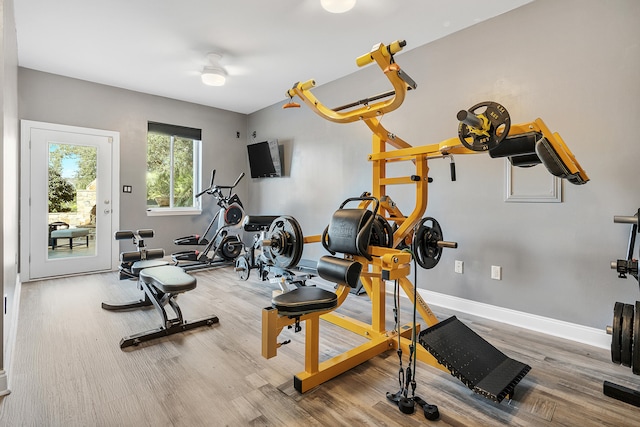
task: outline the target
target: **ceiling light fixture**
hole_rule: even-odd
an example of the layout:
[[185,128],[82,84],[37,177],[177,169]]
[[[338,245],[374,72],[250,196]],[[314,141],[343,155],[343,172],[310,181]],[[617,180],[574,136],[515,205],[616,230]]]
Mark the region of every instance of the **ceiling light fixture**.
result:
[[356,4],[356,0],[320,0],[322,7],[327,11],[333,13],[343,13],[348,11],[352,9]]
[[204,67],[201,76],[202,81],[205,85],[214,86],[223,86],[225,83],[227,74],[225,70],[221,67],[219,63],[222,58],[222,55],[218,53],[210,53],[206,56],[210,64]]

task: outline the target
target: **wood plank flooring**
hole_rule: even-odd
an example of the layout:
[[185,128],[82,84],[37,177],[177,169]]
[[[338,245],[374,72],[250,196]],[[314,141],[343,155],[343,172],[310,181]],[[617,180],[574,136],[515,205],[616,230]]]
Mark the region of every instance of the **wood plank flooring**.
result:
[[[136,299],[141,295],[132,281],[118,281],[116,272],[51,280],[23,284],[16,346],[9,379],[12,392],[1,401],[0,426],[415,426],[429,424],[441,426],[640,426],[640,409],[602,395],[603,379],[640,390],[640,377],[632,375],[630,369],[611,364],[608,351],[433,307],[441,319],[454,314],[493,345],[511,357],[533,367],[517,387],[512,401],[496,404],[473,393],[458,380],[440,370],[418,363],[416,393],[440,408],[441,420],[429,423],[420,411],[406,416],[386,400],[385,393],[398,391],[398,356],[391,350],[302,395],[293,389],[293,375],[304,368],[304,332],[283,331],[280,338],[293,341],[279,349],[277,357],[267,360],[261,357],[261,309],[270,304],[271,292],[278,286],[258,281],[254,272],[247,283],[237,279],[231,267],[195,273],[199,287],[177,298],[187,320],[217,314],[221,323],[164,338],[122,352],[118,346],[121,337],[159,326],[159,317],[154,310],[111,312],[100,309],[101,301],[117,302]],[[360,338],[323,321],[321,328],[321,357],[329,358],[362,342]],[[368,297],[350,295],[339,311],[365,321],[371,316]],[[410,322],[409,304],[404,300],[402,323]],[[388,330],[393,328],[391,306],[387,309]]]

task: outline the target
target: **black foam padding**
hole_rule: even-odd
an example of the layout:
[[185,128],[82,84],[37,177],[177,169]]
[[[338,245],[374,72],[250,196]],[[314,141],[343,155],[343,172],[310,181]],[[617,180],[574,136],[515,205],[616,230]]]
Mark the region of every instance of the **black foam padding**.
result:
[[317,267],[317,272],[320,277],[333,283],[346,284],[353,288],[357,286],[359,282],[359,278],[362,268],[362,264],[358,262],[329,256],[322,256],[318,262]]
[[145,259],[156,259],[163,258],[165,255],[164,249],[160,248],[161,249],[153,249],[145,250]]
[[120,261],[123,262],[133,262],[138,261],[142,259],[142,253],[138,251],[132,251],[128,252],[124,252],[120,253]]
[[535,154],[515,156],[509,157],[510,163],[515,167],[529,167],[537,165],[541,163],[540,158]]
[[154,236],[154,230],[152,229],[141,229],[136,231],[139,237],[144,238],[153,238]]
[[569,170],[546,138],[541,138],[536,144],[536,152],[549,172],[553,175],[562,178],[567,178],[571,175]]
[[536,142],[542,135],[534,132],[527,133],[515,136],[508,136],[494,148],[488,151],[491,158],[495,158],[519,156],[534,154],[535,156],[535,148]]
[[531,367],[523,363],[509,358],[461,322],[453,316],[419,333],[419,341],[436,359],[439,363],[447,367],[453,376],[457,377],[468,387],[475,392],[497,402],[501,402],[505,397],[513,394],[515,387],[526,374],[530,371]]
[[114,239],[117,240],[131,239],[135,236],[134,235],[133,231],[116,231],[114,235]]
[[587,182],[581,177],[579,172],[574,174],[571,173],[569,167],[564,163],[551,143],[545,138],[541,138],[536,144],[536,153],[550,173],[555,176],[566,179],[573,184],[579,185],[584,184]]
[[367,251],[371,234],[372,220],[373,213],[369,210],[363,209],[341,209],[335,212],[326,231],[327,238],[326,243],[328,251],[364,256],[367,256]]
[[303,286],[276,296],[272,300],[272,306],[278,310],[280,315],[297,316],[317,311],[328,310],[337,307],[337,294],[320,288]]

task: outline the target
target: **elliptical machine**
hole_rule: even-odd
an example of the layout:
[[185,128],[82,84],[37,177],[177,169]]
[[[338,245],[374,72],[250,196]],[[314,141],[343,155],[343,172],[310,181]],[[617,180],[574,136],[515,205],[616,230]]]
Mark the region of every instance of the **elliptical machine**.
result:
[[[210,222],[202,235],[191,235],[175,239],[174,244],[179,245],[190,245],[205,246],[202,251],[194,250],[180,251],[171,255],[173,262],[187,271],[203,269],[232,264],[241,253],[244,245],[241,238],[242,228],[242,221],[245,215],[242,203],[237,195],[231,192],[238,184],[245,174],[241,173],[233,185],[229,186],[214,185],[216,169],[213,169],[211,176],[210,186],[199,193],[195,197],[199,197],[206,193],[211,195],[217,200],[217,204],[220,208]],[[208,238],[214,224],[218,225],[212,237]]]

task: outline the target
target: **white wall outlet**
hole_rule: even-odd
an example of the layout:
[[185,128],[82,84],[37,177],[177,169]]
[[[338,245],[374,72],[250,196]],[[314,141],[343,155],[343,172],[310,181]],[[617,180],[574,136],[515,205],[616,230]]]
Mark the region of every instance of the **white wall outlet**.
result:
[[496,266],[492,265],[491,268],[491,279],[497,280],[501,280],[502,270],[501,266]]
[[455,260],[454,268],[454,272],[459,274],[463,274],[463,268],[464,264],[463,261],[457,260]]

